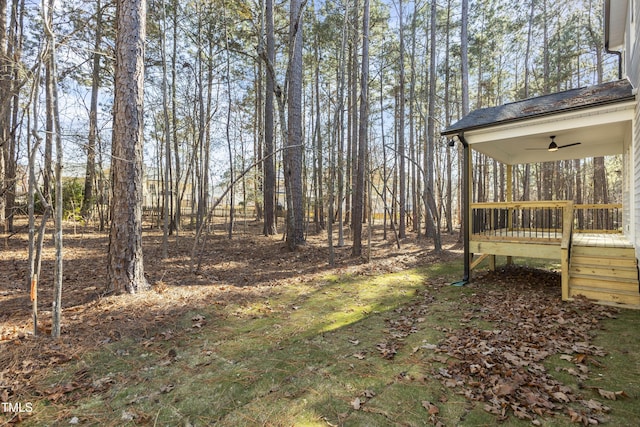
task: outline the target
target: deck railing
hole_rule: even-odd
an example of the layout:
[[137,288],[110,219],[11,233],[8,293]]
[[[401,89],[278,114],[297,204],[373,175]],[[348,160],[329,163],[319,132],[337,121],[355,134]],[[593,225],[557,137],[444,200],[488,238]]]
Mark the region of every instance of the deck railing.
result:
[[509,239],[536,240],[558,240],[562,238],[567,221],[572,221],[572,231],[576,233],[617,233],[622,232],[622,204],[579,204],[575,205],[569,201],[538,201],[534,202],[515,202],[475,203],[471,205],[472,213],[472,237],[491,240]]
[[578,204],[574,206],[574,227],[576,232],[581,233],[589,232],[592,233],[617,233],[622,232],[622,204]]
[[510,239],[517,240],[537,240],[560,241],[567,232],[566,228],[573,218],[573,203],[569,201],[543,201],[541,202],[509,202],[487,203],[475,203],[471,205],[472,213],[472,238],[496,240]]

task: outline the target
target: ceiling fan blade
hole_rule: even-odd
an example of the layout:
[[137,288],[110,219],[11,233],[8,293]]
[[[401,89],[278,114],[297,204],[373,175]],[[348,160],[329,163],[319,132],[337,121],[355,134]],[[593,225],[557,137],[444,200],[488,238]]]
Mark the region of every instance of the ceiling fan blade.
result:
[[580,142],[577,142],[573,143],[560,146],[558,146],[558,149],[565,148],[573,146],[579,145],[582,143]]

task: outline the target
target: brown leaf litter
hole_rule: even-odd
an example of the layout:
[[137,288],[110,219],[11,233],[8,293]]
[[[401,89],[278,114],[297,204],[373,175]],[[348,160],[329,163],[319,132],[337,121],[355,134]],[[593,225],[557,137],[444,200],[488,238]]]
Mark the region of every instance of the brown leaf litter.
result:
[[[551,355],[560,354],[576,363],[576,375],[587,375],[589,361],[596,361],[592,357],[605,355],[604,350],[591,344],[591,332],[599,327],[601,320],[615,316],[617,309],[593,304],[585,299],[577,299],[573,302],[559,303],[559,284],[557,274],[520,268],[508,268],[496,273],[489,273],[477,282],[499,282],[502,286],[483,291],[481,284],[476,291],[463,302],[474,308],[466,315],[490,322],[495,326],[490,331],[471,326],[451,331],[437,349],[452,358],[445,367],[434,373],[445,386],[453,388],[471,401],[483,402],[485,410],[503,420],[511,414],[520,419],[529,420],[565,413],[575,422],[587,424],[598,424],[605,421],[609,408],[594,400],[585,400],[570,388],[552,377],[542,362]],[[607,398],[614,397],[608,393],[599,393]],[[576,402],[581,409],[575,410]]]

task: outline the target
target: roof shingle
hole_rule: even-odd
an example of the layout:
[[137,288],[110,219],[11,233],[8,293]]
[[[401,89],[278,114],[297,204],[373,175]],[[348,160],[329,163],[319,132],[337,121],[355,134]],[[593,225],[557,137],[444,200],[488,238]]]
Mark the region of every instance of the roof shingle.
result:
[[628,101],[636,98],[631,84],[626,78],[601,84],[535,97],[498,106],[479,109],[473,111],[454,124],[445,129],[441,134],[446,136],[469,130],[489,127],[510,122],[525,120],[537,117],[575,110],[591,108],[604,105]]

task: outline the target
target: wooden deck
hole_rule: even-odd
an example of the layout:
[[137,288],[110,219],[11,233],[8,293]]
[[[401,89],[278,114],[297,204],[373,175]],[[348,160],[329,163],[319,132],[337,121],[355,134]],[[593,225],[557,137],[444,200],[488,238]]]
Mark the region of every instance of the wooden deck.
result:
[[501,255],[511,257],[539,258],[560,260],[562,267],[562,300],[571,300],[580,294],[601,304],[611,305],[628,308],[640,309],[640,284],[635,250],[631,242],[622,233],[576,233],[572,235],[570,249],[563,246],[562,234],[557,232],[537,232],[505,230],[497,229],[487,233],[472,234],[470,242],[471,252],[476,255],[483,254],[473,260],[471,268],[475,268],[483,259],[489,257],[491,269],[495,268],[495,255]]
[[[562,238],[562,232],[537,231],[521,230],[516,231],[503,229],[493,230],[490,233],[476,233],[471,236],[471,241],[477,242],[481,241],[494,242],[517,242],[543,244],[558,244]],[[610,248],[633,248],[632,243],[621,233],[574,233],[572,237],[572,245],[593,247]],[[531,254],[530,257],[535,257],[535,254]]]
[[554,231],[524,230],[513,230],[503,228],[499,229],[496,229],[486,232],[475,233],[471,235],[471,240],[502,241],[511,241],[546,242],[554,244],[558,242],[562,239],[562,232]]
[[605,248],[633,248],[632,244],[622,233],[605,233],[601,234],[593,233],[574,233],[573,235],[572,244],[576,246],[598,247]]
[[482,260],[488,258],[491,269],[495,268],[496,256],[507,256],[508,263],[514,257],[552,259],[560,262],[562,274],[562,300],[570,300],[580,294],[599,303],[640,309],[640,284],[635,246],[622,234],[622,205],[574,205],[572,201],[548,201],[526,202],[473,203],[470,207],[470,231],[468,250],[471,255],[469,269],[473,270]]

